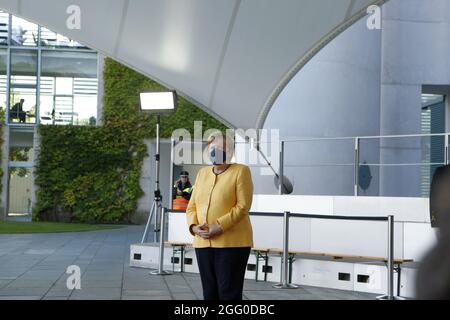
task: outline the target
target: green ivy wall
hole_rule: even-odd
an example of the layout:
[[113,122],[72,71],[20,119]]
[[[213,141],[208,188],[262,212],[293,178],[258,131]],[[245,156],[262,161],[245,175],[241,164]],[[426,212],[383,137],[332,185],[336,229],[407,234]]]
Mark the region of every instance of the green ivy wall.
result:
[[[147,154],[144,138],[154,138],[155,118],[149,115],[143,116],[139,112],[139,93],[145,91],[161,91],[167,89],[154,81],[110,59],[106,59],[104,71],[104,88],[103,125],[99,127],[61,126],[43,125],[39,127],[41,143],[40,148],[40,155],[36,162],[35,179],[38,188],[36,204],[33,211],[35,220],[52,221],[67,221],[97,223],[129,223],[137,207],[137,202],[143,194],[139,184],[143,159]],[[203,131],[213,127],[224,131],[227,127],[183,98],[179,96],[176,113],[161,116],[161,137],[171,137],[173,130],[184,127],[193,134],[194,121],[202,121]]]

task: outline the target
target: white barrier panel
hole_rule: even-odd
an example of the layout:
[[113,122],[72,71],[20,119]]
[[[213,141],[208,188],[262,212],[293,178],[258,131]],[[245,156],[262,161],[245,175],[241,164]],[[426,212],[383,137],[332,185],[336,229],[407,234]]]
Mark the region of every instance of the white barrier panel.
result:
[[[257,212],[275,212],[282,213],[285,209],[295,213],[358,216],[380,216],[395,215],[395,245],[394,252],[395,258],[406,258],[418,261],[436,241],[434,230],[430,228],[428,198],[353,197],[341,196],[254,195],[251,210]],[[360,221],[330,220],[299,218],[290,218],[290,249],[301,251],[317,251],[327,253],[372,256],[383,257],[387,256],[387,223],[374,221]],[[271,247],[282,248],[282,217],[251,216],[254,240],[254,245],[258,247]],[[169,213],[169,241],[192,242],[192,237],[187,228],[185,213]]]
[[258,216],[251,216],[251,222],[253,231],[254,247],[277,248],[282,248],[283,241],[282,237],[283,223],[283,217],[274,217],[266,216],[268,217]]
[[[361,255],[366,256],[387,257],[387,221],[356,221],[304,218],[290,217],[290,250],[319,252],[335,254]],[[283,248],[283,218],[270,216],[251,216],[254,243],[254,247]],[[194,240],[188,230],[185,213],[169,212],[169,225],[168,240],[173,241],[190,243]],[[396,222],[395,229],[395,258],[403,258],[403,226]]]
[[251,211],[258,212],[278,212],[289,211],[293,213],[300,213],[330,215],[361,216],[383,216],[394,215],[395,222],[413,222],[430,223],[429,206],[429,198],[378,197],[352,196],[312,196],[290,195],[254,195]]
[[187,224],[186,214],[182,212],[172,212],[168,211],[168,241],[179,242],[192,243],[193,237],[189,232]]
[[[354,216],[382,216],[393,215],[395,222],[395,250],[394,254],[396,258],[401,257],[420,261],[423,256],[436,241],[436,236],[430,225],[429,198],[394,197],[312,196],[290,195],[254,195],[251,211],[262,212],[280,212],[287,210],[296,213]],[[370,227],[366,227],[364,221],[355,221],[356,225],[353,229],[345,227],[346,237],[350,239],[361,239],[360,234],[367,233],[369,242],[367,246],[354,245],[351,240],[341,246],[332,243],[342,236],[330,239],[327,233],[332,227],[335,220],[329,220],[329,226],[320,226],[321,220],[312,219],[316,228],[310,228],[310,241],[318,249],[338,251],[333,253],[340,253],[357,254],[347,251],[350,247],[358,252],[364,251],[365,255],[370,255],[370,251],[378,256],[385,256],[387,244],[387,231],[377,231],[375,236]],[[290,238],[290,249],[296,249],[297,244],[308,249],[308,245],[299,240],[293,238],[291,233]],[[383,222],[368,222],[370,226],[383,225]],[[382,244],[378,244],[378,235],[383,238],[379,238]],[[338,230],[333,231],[337,237]],[[291,219],[291,225],[295,223]]]
[[[387,257],[387,250],[388,230],[386,221],[359,221],[312,219],[311,226],[311,251],[317,252],[377,257]],[[403,230],[402,223],[395,223],[394,232],[394,256],[397,260],[403,258]]]
[[354,290],[354,264],[350,263],[303,259],[296,259],[293,264],[292,282],[296,284],[312,286],[318,286],[344,290]]
[[[387,284],[386,280],[388,271],[386,267],[381,265],[365,264],[354,264],[354,290],[359,292],[363,292],[379,294],[385,294],[387,290]],[[398,294],[397,293],[397,273],[394,273],[394,295]]]
[[[157,244],[152,243],[144,244],[139,243],[137,244],[132,244],[130,247],[130,266],[134,267],[151,268],[157,268],[159,261],[159,248]],[[167,248],[164,252],[164,262],[163,262],[165,270],[171,270],[172,266],[171,261],[172,251]]]
[[[282,227],[283,219],[280,217],[275,217],[267,216],[269,217],[251,216],[251,221],[253,230],[254,246],[261,247],[282,248]],[[169,225],[168,240],[171,241],[192,243],[193,237],[189,232],[185,213],[175,212],[169,212]],[[309,243],[309,239],[308,232],[300,232],[294,235],[295,240],[301,239],[301,242],[305,243]],[[308,226],[301,226],[299,230],[306,230]]]
[[[311,251],[311,223],[313,219],[309,218],[289,218],[289,246],[290,250],[301,251]],[[278,236],[282,238],[282,225],[280,228],[281,232]],[[281,225],[284,218],[280,217]],[[283,248],[281,246],[277,248]]]
[[405,253],[405,257],[413,257],[420,262],[424,256],[437,242],[437,234],[436,234],[438,230],[431,228],[429,224],[413,223],[405,223],[404,228]]

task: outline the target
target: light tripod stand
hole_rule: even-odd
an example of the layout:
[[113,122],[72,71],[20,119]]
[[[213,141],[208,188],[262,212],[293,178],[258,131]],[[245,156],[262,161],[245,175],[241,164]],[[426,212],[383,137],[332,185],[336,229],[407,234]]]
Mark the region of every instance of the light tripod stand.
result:
[[[155,275],[167,275],[172,273],[164,270],[163,271],[164,253],[165,227],[166,208],[162,207],[162,197],[160,189],[160,117],[161,113],[174,112],[176,105],[176,93],[173,91],[169,92],[157,92],[141,93],[141,111],[148,111],[156,115],[156,141],[155,164],[155,180],[154,197],[144,232],[141,242],[145,244],[152,219],[154,220],[154,242],[157,243],[157,235],[159,232],[159,259],[158,268],[149,273]],[[160,224],[158,224],[158,216],[160,216]]]
[[157,233],[161,231],[158,227],[158,215],[162,209],[162,197],[160,189],[159,179],[160,171],[160,116],[158,113],[156,116],[156,141],[155,164],[155,182],[154,197],[149,215],[141,242],[141,243],[145,243],[148,233],[152,218],[154,218],[154,242],[157,242]]

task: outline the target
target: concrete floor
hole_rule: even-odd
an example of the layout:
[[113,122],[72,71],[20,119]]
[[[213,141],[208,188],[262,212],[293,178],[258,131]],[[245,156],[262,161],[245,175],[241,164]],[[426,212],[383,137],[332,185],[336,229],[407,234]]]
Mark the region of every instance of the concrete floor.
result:
[[[149,270],[129,267],[129,244],[140,242],[143,231],[143,226],[129,226],[121,229],[78,233],[10,235],[0,235],[0,299],[64,299],[138,299],[191,300],[202,299],[201,283],[198,274],[184,273],[161,277],[149,275]],[[294,290],[277,290],[272,287],[273,283],[245,280],[244,291],[244,300],[283,300],[292,299],[309,300],[313,299],[344,300],[374,299],[376,295],[329,289],[303,286]],[[69,276],[66,272],[66,268],[71,265],[78,265],[81,271],[81,289],[68,289],[66,283]]]

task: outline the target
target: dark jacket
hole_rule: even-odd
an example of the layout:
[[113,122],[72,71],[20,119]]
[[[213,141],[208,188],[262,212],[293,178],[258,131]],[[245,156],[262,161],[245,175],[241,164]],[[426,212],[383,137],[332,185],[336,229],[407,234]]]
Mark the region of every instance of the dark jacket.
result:
[[450,299],[450,166],[448,165],[437,169],[433,177],[430,193],[430,211],[432,226],[438,227],[436,234],[437,236],[437,242],[433,248],[423,257],[417,274],[416,285],[417,299]]
[[183,186],[180,180],[174,186],[173,188],[172,199],[175,199],[180,192],[181,194],[181,196],[185,199],[190,201],[192,190],[193,189],[191,184],[189,181]]
[[439,226],[439,221],[443,215],[447,215],[450,214],[450,165],[448,165],[437,168],[433,176],[430,191],[430,199],[429,203],[430,207],[430,214],[431,224],[433,228]]

